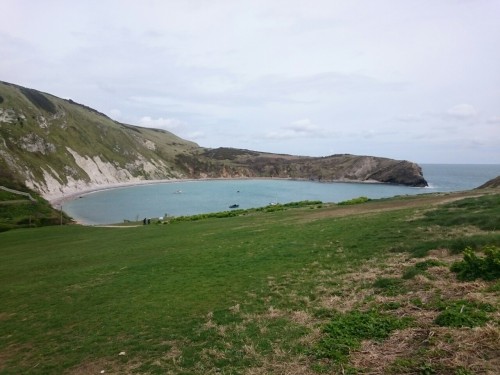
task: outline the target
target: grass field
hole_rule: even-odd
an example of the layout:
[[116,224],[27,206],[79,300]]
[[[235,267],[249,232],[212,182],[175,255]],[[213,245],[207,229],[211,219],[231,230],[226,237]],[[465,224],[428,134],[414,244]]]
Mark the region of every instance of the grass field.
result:
[[500,247],[500,193],[466,193],[394,198],[349,205],[317,205],[271,212],[250,212],[239,216],[124,228],[64,226],[11,230],[0,234],[0,374],[314,374],[323,373],[462,374],[493,374],[500,364],[499,279],[458,281],[449,266],[462,258],[461,251],[470,246],[480,255],[484,246]]

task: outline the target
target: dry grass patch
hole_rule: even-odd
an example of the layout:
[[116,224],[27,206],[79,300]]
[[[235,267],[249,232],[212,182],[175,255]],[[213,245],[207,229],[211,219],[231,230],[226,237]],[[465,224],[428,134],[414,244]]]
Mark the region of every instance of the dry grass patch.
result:
[[317,320],[311,315],[305,311],[292,311],[289,318],[293,323],[298,324],[304,326],[310,326]]
[[180,348],[180,344],[176,342],[169,341],[164,343],[170,345],[170,349],[164,354],[162,358],[163,360],[170,361],[175,364],[178,363],[182,355],[182,352]]
[[386,369],[398,358],[410,358],[414,355],[420,344],[425,342],[428,337],[428,330],[409,328],[394,332],[388,339],[382,342],[367,341],[363,341],[361,349],[351,354],[350,363],[354,367],[363,371],[363,373],[374,374],[385,374]]
[[[498,325],[500,314],[498,310],[499,301],[497,293],[486,293],[489,283],[483,281],[465,282],[458,281],[455,276],[449,269],[449,265],[460,258],[460,255],[453,255],[444,249],[437,249],[430,252],[428,257],[401,262],[397,259],[391,261],[392,270],[387,270],[382,276],[393,275],[395,270],[399,273],[403,273],[404,269],[417,263],[432,260],[438,260],[448,265],[429,267],[424,274],[419,274],[404,282],[409,289],[407,294],[389,297],[378,294],[368,305],[375,306],[392,306],[389,312],[400,317],[410,317],[414,319],[414,326],[394,333],[384,342],[364,341],[361,349],[351,354],[350,364],[362,373],[371,374],[414,374],[433,373],[454,374],[461,369],[466,373],[481,374],[497,374],[500,367],[500,329]],[[491,322],[482,327],[462,328],[438,327],[434,322],[440,311],[439,306],[448,301],[466,301],[478,304],[488,304],[494,307],[494,312],[489,314]],[[380,275],[376,270],[372,272]]]
[[351,364],[365,374],[423,374],[426,368],[436,374],[455,374],[458,369],[465,369],[475,374],[496,374],[500,366],[500,329],[496,326],[488,325],[483,327],[456,329],[437,327],[431,329],[411,328],[395,332],[390,338],[381,343],[370,341],[363,342],[362,348],[351,355]]
[[292,356],[287,355],[284,357],[278,354],[264,359],[259,366],[246,369],[244,373],[246,375],[267,375],[271,374],[276,375],[317,375],[317,373],[311,369],[310,360],[307,356]]
[[351,311],[359,306],[369,297],[373,295],[373,291],[366,289],[358,291],[345,292],[341,295],[324,296],[319,299],[319,303],[321,308],[343,312]]

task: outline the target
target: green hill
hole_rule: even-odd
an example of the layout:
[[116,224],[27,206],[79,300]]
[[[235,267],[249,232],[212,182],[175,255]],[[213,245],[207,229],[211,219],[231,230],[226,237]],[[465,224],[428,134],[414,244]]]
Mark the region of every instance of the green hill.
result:
[[0,134],[3,140],[0,144],[0,155],[2,160],[19,181],[47,196],[60,194],[64,191],[101,183],[124,182],[136,179],[176,178],[184,176],[175,168],[177,156],[200,149],[196,144],[183,140],[171,133],[159,130],[142,128],[118,123],[92,109],[69,100],[64,100],[48,94],[6,83],[0,83]]
[[375,181],[416,186],[427,186],[420,167],[414,163],[370,156],[339,155],[317,158],[274,154],[229,148],[211,149],[204,148],[164,130],[145,128],[119,123],[93,109],[70,100],[65,100],[46,93],[0,81],[0,164],[19,182],[50,200],[68,194],[109,184],[135,181],[182,178],[257,177],[274,177],[331,180]]

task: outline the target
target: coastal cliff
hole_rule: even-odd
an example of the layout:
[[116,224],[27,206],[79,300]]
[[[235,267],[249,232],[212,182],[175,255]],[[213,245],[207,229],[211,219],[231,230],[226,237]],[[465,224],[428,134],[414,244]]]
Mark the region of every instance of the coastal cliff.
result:
[[493,178],[477,188],[478,189],[485,189],[496,188],[500,188],[500,176],[496,176],[498,177]]
[[276,154],[230,148],[209,149],[183,139],[170,132],[120,123],[89,107],[45,93],[5,82],[0,82],[0,169],[12,176],[14,180],[36,191],[49,200],[84,190],[115,184],[154,180],[210,178],[286,178],[331,181],[377,182],[415,186],[428,186],[420,168],[416,163],[372,156],[360,156],[344,154],[324,157],[311,157]]

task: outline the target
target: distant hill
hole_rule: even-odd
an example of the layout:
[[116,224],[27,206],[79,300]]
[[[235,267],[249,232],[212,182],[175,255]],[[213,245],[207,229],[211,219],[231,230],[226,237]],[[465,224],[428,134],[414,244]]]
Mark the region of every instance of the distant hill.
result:
[[81,104],[32,89],[0,81],[0,177],[5,185],[26,186],[50,200],[63,195],[110,184],[147,180],[193,178],[271,177],[305,179],[324,181],[373,181],[414,186],[428,186],[420,167],[412,162],[371,156],[335,155],[324,157],[308,157],[276,154],[229,148],[208,149],[183,139],[170,132],[120,123],[93,109]]
[[500,186],[500,176],[497,176],[497,177],[488,181],[482,185],[478,187],[478,189],[493,188],[499,188]]

